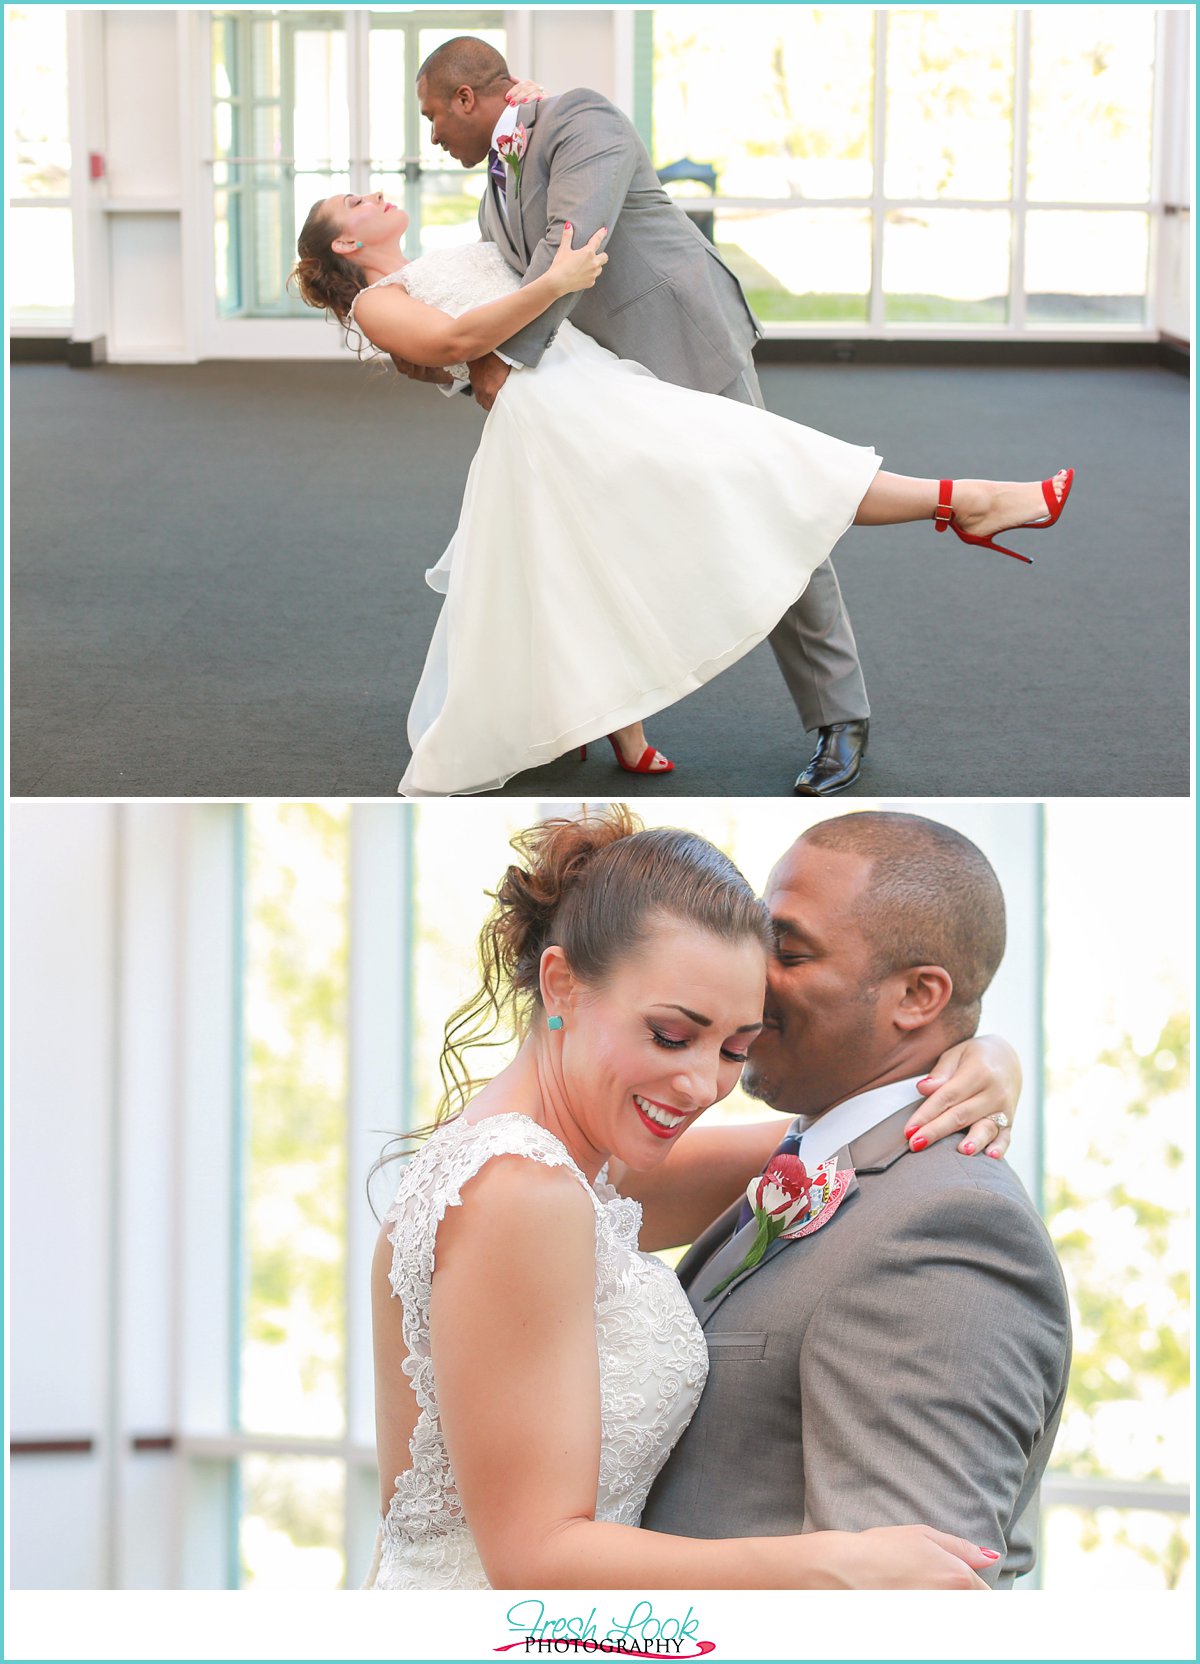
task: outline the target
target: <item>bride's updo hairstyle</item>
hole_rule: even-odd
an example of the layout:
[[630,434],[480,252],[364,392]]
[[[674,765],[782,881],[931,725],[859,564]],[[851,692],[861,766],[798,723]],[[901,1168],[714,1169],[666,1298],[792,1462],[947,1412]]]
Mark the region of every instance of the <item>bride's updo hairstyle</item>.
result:
[[347,345],[352,328],[350,309],[356,296],[366,285],[365,275],[355,263],[333,251],[331,244],[339,236],[339,229],[327,212],[323,200],[318,200],[311,208],[297,239],[297,261],[289,278],[289,285],[294,283],[301,299],[308,305],[332,315],[346,331]]
[[515,1034],[521,1037],[541,1014],[540,961],[547,946],[560,946],[573,973],[586,984],[598,986],[621,959],[638,948],[656,925],[667,919],[693,925],[725,941],[757,940],[769,951],[773,940],[767,910],[733,862],[712,844],[694,833],[672,828],[646,829],[624,805],[610,805],[576,819],[556,818],[542,821],[511,840],[519,860],[508,867],[493,895],[494,907],[478,940],[482,987],[448,1019],[440,1065],[444,1090],[434,1126],[462,1110],[475,1086],[463,1054],[474,1046],[503,1045]]

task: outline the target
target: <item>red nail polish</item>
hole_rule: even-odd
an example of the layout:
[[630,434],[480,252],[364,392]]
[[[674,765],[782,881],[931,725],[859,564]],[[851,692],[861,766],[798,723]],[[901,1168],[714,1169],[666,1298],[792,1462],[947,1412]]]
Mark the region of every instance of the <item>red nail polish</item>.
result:
[[1000,1558],[999,1552],[980,1546],[980,1552],[992,1560],[996,1560]]
[[963,1143],[962,1149],[962,1153],[969,1156],[974,1156],[976,1152],[976,1147],[972,1142]]
[[918,1133],[911,1138],[910,1143],[912,1149],[918,1151],[927,1147],[929,1141],[922,1133]]
[[905,1139],[909,1139],[918,1129],[915,1123],[912,1123],[904,1129],[904,1135]]
[[1003,1154],[1000,1150],[990,1149],[987,1152],[988,1156],[994,1159],[1001,1159]]

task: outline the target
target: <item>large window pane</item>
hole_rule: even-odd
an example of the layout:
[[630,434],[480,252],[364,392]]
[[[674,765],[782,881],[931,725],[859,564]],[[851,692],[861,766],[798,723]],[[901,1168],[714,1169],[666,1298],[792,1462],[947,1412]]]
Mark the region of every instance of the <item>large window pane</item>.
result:
[[1187,1516],[1149,1510],[1056,1506],[1047,1510],[1042,1525],[1042,1551],[1047,1567],[1052,1569],[1052,1588],[1106,1592],[1190,1588],[1194,1583],[1192,1556],[1192,1523]]
[[[1194,1427],[1190,1388],[1190,1262],[1194,1100],[1190,1085],[1191,957],[1180,922],[1187,910],[1186,879],[1194,860],[1187,814],[1144,814],[1109,804],[1103,814],[1058,803],[1047,807],[1046,893],[1047,897],[1045,1210],[1073,1299],[1075,1342],[1069,1393],[1053,1458],[1054,1469],[1082,1479],[1188,1483]],[[1179,1519],[1063,1509],[1047,1524],[1046,1587],[1076,1586],[1107,1568],[1122,1588],[1140,1586],[1148,1563],[1157,1586],[1178,1581],[1187,1549]],[[1178,878],[1175,905],[1147,906],[1142,886],[1127,881],[1132,861],[1146,871]]]
[[[420,252],[479,241],[477,218],[480,200],[487,183],[484,172],[473,172],[461,175],[424,173],[420,184]],[[411,232],[405,243],[406,250],[411,248]]]
[[1029,198],[1046,201],[1146,201],[1150,193],[1155,8],[1126,5],[1088,7],[1074,5],[1031,8],[1032,41],[1028,184]]
[[373,17],[369,41],[369,145],[372,160],[377,163],[398,163],[406,154],[405,123],[407,101],[410,93],[406,63],[407,41],[406,33],[400,29],[379,27]]
[[1011,187],[1014,27],[1012,11],[980,6],[965,16],[961,10],[891,11],[888,20],[887,53],[888,64],[885,190],[888,197],[1008,199]]
[[71,211],[66,205],[51,207],[17,207],[9,210],[5,256],[6,284],[11,317],[29,324],[69,323],[73,312],[74,282]]
[[311,29],[300,26],[291,34],[293,103],[290,121],[293,134],[293,154],[299,167],[347,166],[349,161],[349,107],[347,95],[345,35],[340,28]]
[[74,267],[73,230],[70,206],[71,164],[67,95],[66,10],[59,6],[5,7],[6,191],[11,202],[4,255],[10,325],[70,330],[74,309]]
[[1011,220],[1008,211],[935,209],[890,211],[884,231],[883,274],[887,322],[946,324],[1004,324],[1008,315]]
[[740,6],[733,8],[682,5],[657,8],[653,18],[654,69],[653,149],[656,166],[664,167],[685,157],[717,167],[719,192],[728,196],[819,198],[869,195],[871,190],[872,13],[854,7]]
[[855,209],[784,209],[779,211],[728,208],[717,210],[715,233],[718,250],[739,279],[758,318],[772,322],[867,322],[871,278],[871,225],[869,213]]
[[345,1466],[340,1460],[258,1455],[241,1461],[240,1578],[243,1588],[337,1589],[345,1582],[344,1529],[345,1503]]
[[349,810],[343,805],[256,805],[247,811],[244,1013],[245,1069],[243,1333],[240,1337],[240,1425],[247,1431],[337,1437],[344,1431],[346,1037]]
[[242,309],[242,293],[238,252],[240,247],[242,198],[237,191],[217,190],[214,194],[214,241],[216,298],[219,313],[223,316],[235,314]]
[[218,163],[212,180],[217,196],[215,223],[214,266],[217,306],[222,315],[315,316],[285,285],[295,257],[295,237],[313,201],[345,185],[349,167],[349,123],[346,36],[340,13],[280,12],[266,16],[240,10],[213,14],[213,116],[216,156],[256,158],[242,165]]
[[5,111],[8,136],[6,191],[11,196],[67,197],[70,190],[70,156],[67,89],[66,10],[63,6],[5,7],[5,52],[6,66]]
[[1025,284],[1027,295],[1027,316],[1032,323],[1140,327],[1145,320],[1149,246],[1149,216],[1141,213],[1032,210],[1027,215]]

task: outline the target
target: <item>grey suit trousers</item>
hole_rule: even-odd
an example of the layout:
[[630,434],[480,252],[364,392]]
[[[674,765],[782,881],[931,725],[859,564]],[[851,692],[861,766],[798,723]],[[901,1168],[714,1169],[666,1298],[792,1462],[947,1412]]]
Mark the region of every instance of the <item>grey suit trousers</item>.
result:
[[[831,560],[826,560],[813,572],[804,593],[777,624],[768,639],[806,730],[869,717],[869,705],[853,631]],[[720,395],[764,409],[764,402],[755,369],[751,363]]]

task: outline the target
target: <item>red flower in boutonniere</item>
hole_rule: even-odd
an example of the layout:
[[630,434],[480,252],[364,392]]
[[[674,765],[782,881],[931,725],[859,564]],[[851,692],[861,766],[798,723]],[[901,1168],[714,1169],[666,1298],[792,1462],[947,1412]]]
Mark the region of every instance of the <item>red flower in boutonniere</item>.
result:
[[527,132],[523,125],[518,125],[511,134],[501,136],[496,143],[497,154],[512,172],[515,186],[519,187],[521,163],[527,144]]
[[746,1193],[758,1226],[753,1244],[739,1265],[704,1297],[712,1300],[745,1271],[757,1265],[772,1242],[810,1211],[812,1182],[798,1156],[785,1154],[773,1156],[762,1175],[750,1182]]

